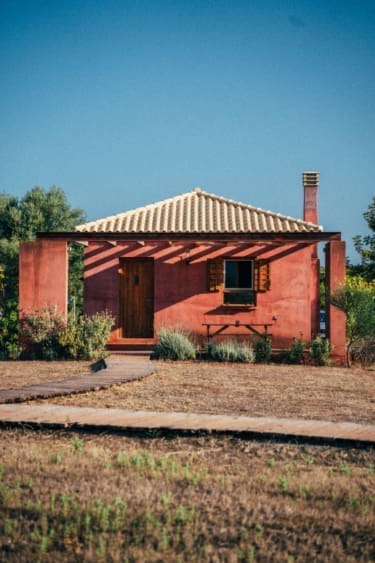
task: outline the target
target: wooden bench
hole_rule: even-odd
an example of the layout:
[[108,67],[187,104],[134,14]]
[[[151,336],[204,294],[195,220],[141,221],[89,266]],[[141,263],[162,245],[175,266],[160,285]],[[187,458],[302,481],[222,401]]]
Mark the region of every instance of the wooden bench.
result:
[[[271,336],[268,332],[268,327],[273,326],[273,323],[250,323],[244,322],[236,321],[233,323],[226,322],[224,323],[202,323],[202,326],[206,326],[206,332],[207,340],[208,344],[213,337],[223,333],[227,328],[234,327],[239,328],[243,327],[260,337],[264,337]],[[263,333],[257,328],[254,327],[263,327]],[[211,328],[213,329],[211,332]]]

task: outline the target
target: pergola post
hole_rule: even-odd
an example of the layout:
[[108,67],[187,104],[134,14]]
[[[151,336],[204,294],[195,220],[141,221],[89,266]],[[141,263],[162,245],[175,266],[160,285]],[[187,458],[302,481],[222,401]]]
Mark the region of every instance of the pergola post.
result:
[[49,307],[56,307],[56,312],[67,319],[68,281],[68,251],[66,239],[41,239],[20,243],[19,268],[19,311],[21,316],[31,312],[40,311]]
[[331,240],[326,246],[326,289],[327,293],[326,298],[326,333],[333,347],[333,361],[337,364],[344,364],[346,360],[346,330],[345,326],[346,318],[344,313],[330,303],[329,296],[338,288],[345,283],[346,264],[345,249],[345,242],[340,240]]

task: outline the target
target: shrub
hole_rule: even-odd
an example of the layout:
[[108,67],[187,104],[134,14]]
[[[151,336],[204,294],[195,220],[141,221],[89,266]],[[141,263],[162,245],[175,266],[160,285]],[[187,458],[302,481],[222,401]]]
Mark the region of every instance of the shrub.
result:
[[[17,301],[14,299],[8,299],[2,304],[0,304],[0,359],[4,360],[9,359],[18,359],[22,351],[22,349],[19,344],[18,331],[18,320]],[[1,282],[0,284],[0,291],[1,289]],[[1,281],[1,275],[0,277],[0,283]]]
[[115,319],[107,312],[100,312],[90,316],[84,315],[76,320],[70,319],[67,326],[60,332],[58,341],[62,351],[62,356],[68,359],[83,360],[96,360],[107,356],[106,345],[108,339]]
[[350,366],[352,349],[359,341],[374,338],[375,336],[375,281],[366,282],[359,276],[348,276],[345,284],[337,289],[334,293],[330,295],[330,302],[336,307],[345,313],[346,317],[347,357],[347,365]]
[[21,346],[16,342],[10,342],[6,344],[6,359],[14,360],[18,360],[21,356],[23,350]]
[[255,362],[269,363],[271,359],[272,347],[272,342],[270,337],[266,336],[256,340],[254,343]]
[[226,341],[218,344],[210,343],[208,347],[208,354],[209,358],[215,361],[219,361],[253,363],[255,358],[253,349],[247,344],[231,340]]
[[52,360],[61,357],[62,353],[59,341],[59,334],[63,329],[65,325],[64,320],[57,312],[56,307],[48,307],[41,311],[37,311],[23,316],[20,322],[20,334],[28,345],[32,345],[33,352],[37,358],[48,360]]
[[38,358],[49,360],[57,359],[94,360],[107,356],[106,343],[115,319],[107,312],[102,312],[89,316],[85,315],[75,320],[70,318],[67,325],[63,318],[57,314],[56,308],[47,308],[43,311],[25,315],[22,319],[20,325],[20,332],[28,348],[33,350],[33,354]]
[[161,329],[158,334],[158,341],[154,347],[151,358],[153,359],[174,360],[172,361],[181,360],[188,360],[195,359],[196,355],[196,349],[194,344],[187,333],[178,329]]
[[289,364],[299,364],[303,363],[303,360],[305,344],[301,339],[294,338],[292,346],[288,349],[284,351],[283,362]]
[[352,353],[352,360],[360,362],[363,366],[370,365],[375,363],[375,337],[368,336],[357,340],[353,346],[351,351]]
[[331,361],[330,358],[332,351],[332,347],[328,339],[323,338],[319,336],[313,340],[309,349],[309,353],[313,364],[319,366],[325,366],[330,365]]

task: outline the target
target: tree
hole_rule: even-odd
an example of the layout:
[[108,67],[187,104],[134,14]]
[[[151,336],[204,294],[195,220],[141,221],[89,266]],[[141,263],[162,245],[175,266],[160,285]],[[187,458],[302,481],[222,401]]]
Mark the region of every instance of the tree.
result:
[[[20,199],[5,193],[0,194],[0,264],[2,293],[0,293],[0,311],[3,328],[0,327],[0,344],[3,349],[14,335],[14,330],[6,331],[7,320],[14,317],[17,311],[18,293],[18,258],[20,241],[33,240],[38,232],[61,231],[72,231],[76,225],[86,220],[84,212],[78,208],[72,208],[68,202],[65,192],[60,188],[53,186],[48,190],[38,186],[30,190]],[[82,302],[82,248],[77,245],[73,245],[69,257],[69,291],[74,292],[76,305]]]
[[65,192],[60,188],[54,186],[47,190],[41,187],[37,186],[25,194],[23,198],[19,199],[6,193],[0,194],[0,239],[30,240],[35,238],[37,232],[62,231],[67,231],[71,230],[80,222],[84,221],[85,217],[84,212],[78,208],[72,208],[68,202]]
[[353,238],[356,250],[361,255],[361,263],[357,266],[351,266],[350,269],[353,273],[358,274],[368,281],[375,280],[375,198],[374,196],[369,205],[367,210],[363,215],[367,223],[369,228],[372,232],[372,234],[362,236],[358,235]]
[[375,281],[367,282],[359,276],[348,276],[345,284],[336,290],[330,297],[330,302],[346,314],[347,354],[347,365],[350,366],[353,346],[361,341],[365,340],[372,345],[375,337]]

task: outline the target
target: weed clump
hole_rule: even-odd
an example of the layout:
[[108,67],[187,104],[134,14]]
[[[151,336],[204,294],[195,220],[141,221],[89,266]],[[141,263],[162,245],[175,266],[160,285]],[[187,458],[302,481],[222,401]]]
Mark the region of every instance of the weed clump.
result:
[[152,352],[151,359],[170,360],[176,361],[179,360],[193,360],[196,356],[196,348],[194,344],[187,333],[178,329],[161,329],[158,334],[158,341],[154,347]]
[[309,353],[312,363],[317,366],[327,366],[331,364],[330,358],[332,351],[332,347],[328,339],[323,338],[319,336],[313,340],[309,349]]
[[284,351],[283,358],[283,363],[290,364],[302,364],[304,359],[305,342],[301,339],[294,338],[293,341],[292,346]]
[[255,355],[252,347],[244,343],[231,340],[226,341],[218,344],[210,343],[208,347],[208,356],[211,360],[223,362],[236,362],[253,363],[255,359]]
[[255,362],[260,363],[268,363],[271,361],[272,347],[272,342],[271,337],[268,336],[257,339],[254,343]]

